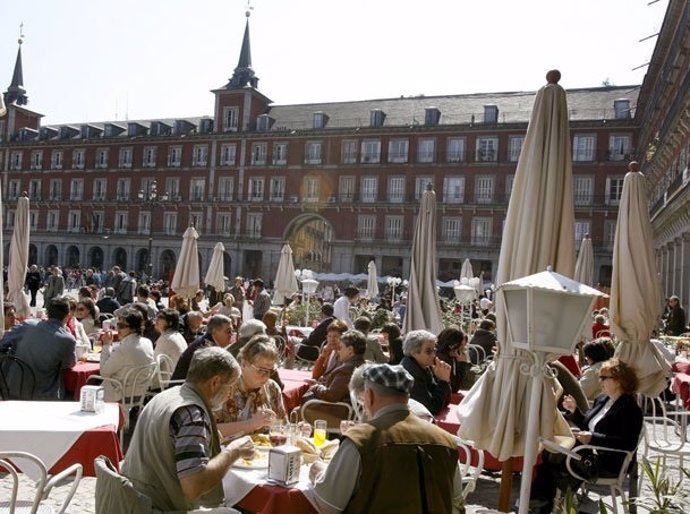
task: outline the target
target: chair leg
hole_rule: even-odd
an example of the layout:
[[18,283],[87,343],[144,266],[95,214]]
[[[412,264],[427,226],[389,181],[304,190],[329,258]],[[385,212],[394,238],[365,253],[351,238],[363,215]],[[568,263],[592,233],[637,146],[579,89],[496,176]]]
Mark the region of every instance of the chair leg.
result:
[[614,514],[618,514],[619,510],[618,511],[617,498],[617,491],[616,487],[612,485],[610,488],[611,497],[612,501],[612,505]]

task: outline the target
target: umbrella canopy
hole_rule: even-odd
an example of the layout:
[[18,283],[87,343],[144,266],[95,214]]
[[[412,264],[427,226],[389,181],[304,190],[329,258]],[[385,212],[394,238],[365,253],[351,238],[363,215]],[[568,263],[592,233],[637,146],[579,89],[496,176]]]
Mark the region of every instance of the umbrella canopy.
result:
[[466,258],[463,262],[461,269],[460,276],[460,278],[465,278],[469,279],[474,278],[474,274],[473,269],[471,262],[469,258]]
[[[548,84],[538,91],[514,178],[514,184],[505,222],[496,280],[496,286],[512,280],[534,274],[551,266],[554,271],[569,277],[573,276],[575,261],[574,209],[573,205],[571,152],[566,94],[558,82],[561,73],[552,71],[547,74]],[[480,378],[459,406],[458,415],[461,421],[460,435],[475,442],[476,446],[489,451],[500,460],[505,460],[512,456],[523,455],[525,451],[525,427],[529,410],[528,377],[520,372],[520,366],[532,363],[523,351],[516,350],[509,339],[503,291],[499,291],[496,297],[497,328],[500,353],[494,363]],[[549,439],[556,435],[571,435],[566,422],[557,411],[555,399],[545,381],[542,387],[538,409],[537,435]]]
[[375,263],[372,259],[368,264],[367,290],[368,298],[372,299],[378,296],[379,292],[378,284],[377,271]]
[[411,264],[406,314],[405,314],[403,331],[407,332],[417,329],[426,329],[437,335],[443,328],[442,317],[438,292],[436,285],[437,268],[436,263],[436,196],[429,183],[422,197],[413,238]]
[[594,265],[593,258],[593,250],[591,238],[587,235],[582,239],[576,262],[574,279],[578,282],[585,284],[591,287],[593,286]]
[[225,250],[224,245],[219,241],[214,247],[214,249],[207,273],[204,278],[204,282],[208,285],[213,287],[215,291],[221,293],[225,291],[226,286],[225,281],[224,258],[224,254]]
[[200,275],[197,244],[198,234],[194,227],[190,226],[183,234],[183,239],[179,257],[176,266],[173,279],[171,285],[172,290],[177,294],[184,297],[189,298],[193,297],[199,288],[200,282]]
[[273,303],[277,305],[283,305],[286,298],[290,298],[299,288],[295,272],[293,260],[293,253],[290,245],[286,243],[281,250],[281,255],[274,284],[274,292]]
[[613,247],[612,278],[609,311],[611,328],[615,336],[623,342],[617,346],[616,354],[621,360],[635,364],[639,380],[638,392],[650,396],[657,396],[666,387],[666,377],[670,375],[670,369],[649,339],[662,306],[662,297],[652,247],[652,230],[648,210],[648,202],[645,187],[645,179],[636,162],[631,162],[624,180]]
[[8,273],[8,300],[14,304],[19,317],[27,317],[31,315],[31,309],[27,297],[23,291],[27,270],[29,250],[29,235],[30,231],[29,208],[29,199],[23,196],[18,199],[13,233],[10,246]]

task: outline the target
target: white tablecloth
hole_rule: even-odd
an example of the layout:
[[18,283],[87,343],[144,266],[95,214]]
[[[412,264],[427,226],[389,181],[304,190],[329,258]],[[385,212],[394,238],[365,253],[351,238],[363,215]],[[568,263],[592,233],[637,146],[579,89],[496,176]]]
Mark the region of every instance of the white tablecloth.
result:
[[[104,412],[99,414],[80,411],[80,402],[0,401],[0,451],[22,451],[30,453],[41,459],[48,470],[66,453],[83,433],[91,429],[108,425],[119,426],[119,404],[106,404]],[[25,466],[24,472],[34,480],[38,478],[38,471],[31,466]],[[22,463],[16,462],[17,466],[21,467]]]

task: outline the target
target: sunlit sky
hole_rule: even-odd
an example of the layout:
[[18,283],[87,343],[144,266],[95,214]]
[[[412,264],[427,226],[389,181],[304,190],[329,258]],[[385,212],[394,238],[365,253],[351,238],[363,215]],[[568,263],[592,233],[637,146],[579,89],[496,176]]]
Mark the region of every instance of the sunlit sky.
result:
[[[483,92],[534,91],[544,84],[546,70],[557,67],[562,73],[562,87],[599,87],[605,80],[614,85],[641,84],[647,67],[632,71],[650,60],[657,37],[639,41],[660,31],[668,0],[599,0],[251,0],[250,26],[253,68],[260,80],[258,89],[277,104],[375,99],[424,94],[428,96]],[[24,22],[24,82],[32,109],[45,114],[44,124],[72,122],[185,117],[212,114],[213,96],[209,90],[225,85],[237,63],[245,24],[246,0],[4,0],[0,14],[0,91],[5,91],[10,82],[17,50],[20,23]]]

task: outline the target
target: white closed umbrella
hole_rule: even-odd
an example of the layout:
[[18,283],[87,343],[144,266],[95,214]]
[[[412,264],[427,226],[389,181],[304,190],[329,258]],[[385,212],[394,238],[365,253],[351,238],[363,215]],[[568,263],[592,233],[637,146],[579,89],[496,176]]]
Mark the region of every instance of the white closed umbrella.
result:
[[272,300],[274,305],[283,305],[286,298],[290,298],[299,288],[295,272],[293,257],[293,252],[289,244],[285,243],[282,248],[279,262],[274,283],[274,295]]
[[13,233],[10,245],[8,272],[8,301],[12,302],[19,317],[28,317],[32,314],[28,299],[23,290],[26,276],[29,252],[30,221],[29,216],[29,200],[25,195],[18,199]]
[[469,258],[466,258],[463,262],[462,266],[461,267],[460,278],[467,278],[468,280],[474,277],[474,273],[473,268],[471,262]]
[[591,287],[593,286],[594,264],[592,241],[588,234],[582,240],[580,246],[575,267],[574,279],[578,282],[585,284]]
[[610,325],[614,335],[620,340],[615,355],[622,360],[634,364],[639,379],[638,392],[651,397],[657,396],[665,389],[671,369],[650,341],[650,337],[662,308],[662,294],[657,277],[657,271],[652,246],[652,229],[648,211],[648,202],[643,174],[639,172],[639,163],[631,162],[624,180],[614,240],[612,267],[612,278],[609,309]]
[[211,260],[206,274],[204,278],[205,285],[206,284],[213,287],[216,292],[221,293],[225,291],[226,286],[225,281],[224,258],[224,254],[225,250],[224,245],[219,241],[214,247]]
[[[550,266],[561,275],[572,277],[575,263],[574,211],[572,189],[572,170],[568,112],[565,90],[557,83],[561,74],[554,70],[547,74],[547,85],[538,90],[516,171],[513,188],[504,226],[496,280],[497,287],[506,282],[538,273]],[[487,450],[501,461],[525,454],[527,417],[529,412],[529,393],[530,377],[520,372],[520,367],[529,366],[532,362],[525,353],[513,347],[508,329],[503,291],[496,294],[497,335],[500,352],[494,362],[475,384],[458,408],[458,416],[461,422],[459,433],[462,437],[474,441],[476,447]],[[539,398],[536,435],[550,440],[556,435],[570,436],[567,424],[557,410],[553,393],[544,380]],[[509,505],[499,505],[499,509],[506,510]]]
[[379,295],[378,280],[377,271],[375,263],[372,259],[368,264],[367,289],[367,294],[369,299],[374,299]]
[[186,230],[183,235],[182,245],[171,285],[171,289],[177,294],[184,297],[189,298],[193,297],[199,288],[200,282],[200,275],[197,245],[198,234],[194,227],[190,226]]
[[436,283],[437,277],[436,254],[436,195],[429,183],[427,189],[422,196],[413,238],[409,285],[403,332],[419,329],[425,329],[437,335],[443,328],[442,316]]

